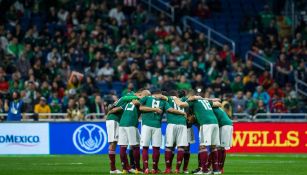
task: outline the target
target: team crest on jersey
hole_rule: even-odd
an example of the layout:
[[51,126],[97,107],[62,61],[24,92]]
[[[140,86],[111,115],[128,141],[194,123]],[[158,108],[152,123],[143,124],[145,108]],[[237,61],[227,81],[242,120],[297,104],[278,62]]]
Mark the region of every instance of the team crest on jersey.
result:
[[107,137],[106,133],[103,128],[102,129],[99,125],[93,124],[86,124],[82,125],[75,130],[73,136],[73,142],[75,147],[80,151],[86,154],[93,154],[97,153],[103,149],[106,145],[107,141],[106,139]]

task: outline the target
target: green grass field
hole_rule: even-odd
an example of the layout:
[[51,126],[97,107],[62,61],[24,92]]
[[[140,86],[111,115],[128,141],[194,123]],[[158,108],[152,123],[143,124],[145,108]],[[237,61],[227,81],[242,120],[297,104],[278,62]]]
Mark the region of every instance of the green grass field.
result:
[[[0,175],[55,175],[53,174],[61,175],[86,175],[84,174],[92,175],[109,174],[109,169],[108,156],[106,155],[79,156],[75,155],[59,156],[49,156],[0,156]],[[272,174],[281,175],[307,175],[307,154],[280,154],[270,155],[264,154],[260,155],[250,154],[229,154],[226,161],[225,170],[225,175],[274,175]],[[196,155],[192,155],[189,168],[191,170],[197,167],[197,159]],[[164,170],[164,157],[161,155],[159,166],[160,170]],[[120,168],[119,159],[117,155],[117,167]]]

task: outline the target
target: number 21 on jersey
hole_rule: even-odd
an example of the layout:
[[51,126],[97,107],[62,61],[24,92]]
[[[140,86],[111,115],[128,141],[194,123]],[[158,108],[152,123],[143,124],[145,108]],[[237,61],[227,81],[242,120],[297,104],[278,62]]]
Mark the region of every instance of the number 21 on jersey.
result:
[[132,111],[133,111],[133,110],[135,106],[132,102],[131,102],[127,104],[125,108],[125,110]]

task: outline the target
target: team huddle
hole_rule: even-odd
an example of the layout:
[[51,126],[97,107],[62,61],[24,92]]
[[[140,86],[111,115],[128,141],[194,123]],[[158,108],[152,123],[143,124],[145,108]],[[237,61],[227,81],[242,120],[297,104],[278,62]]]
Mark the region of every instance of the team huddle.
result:
[[[220,99],[205,99],[191,91],[187,95],[185,91],[179,91],[161,92],[161,90],[155,89],[151,91],[145,90],[140,90],[135,93],[130,93],[115,102],[108,114],[106,124],[108,135],[110,167],[110,174],[134,173],[155,174],[160,173],[159,166],[160,148],[162,145],[162,132],[161,128],[163,116],[166,116],[167,124],[165,138],[165,160],[166,168],[164,174],[179,173],[183,162],[183,173],[189,173],[188,168],[190,153],[190,144],[195,142],[192,125],[198,126],[199,138],[198,168],[191,173],[197,174],[219,174],[223,173],[223,168],[226,156],[226,151],[231,145],[233,128],[232,123],[227,114],[221,107]],[[120,147],[120,158],[122,165],[122,171],[116,169],[115,162],[115,149],[118,144]],[[149,146],[152,145],[152,170],[150,171],[148,166],[149,156]],[[177,157],[175,170],[172,172],[172,163],[174,156],[174,151],[177,146]],[[140,145],[142,148],[142,157],[143,167],[140,166]],[[141,118],[141,135],[138,130],[139,118]],[[130,163],[126,152],[128,147],[130,147],[129,155]]]

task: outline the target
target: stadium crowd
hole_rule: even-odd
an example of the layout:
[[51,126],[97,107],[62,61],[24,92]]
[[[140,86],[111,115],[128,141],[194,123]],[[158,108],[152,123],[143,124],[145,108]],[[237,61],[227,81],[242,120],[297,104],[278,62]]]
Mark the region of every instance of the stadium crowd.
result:
[[[256,39],[252,49],[260,53],[278,53],[276,63],[276,74],[273,78],[268,71],[260,71],[252,65],[252,60],[245,61],[233,53],[226,44],[221,50],[216,47],[207,48],[206,36],[202,33],[197,33],[190,29],[184,30],[180,27],[174,25],[162,14],[156,18],[148,14],[144,7],[134,1],[125,1],[121,4],[114,1],[29,1],[25,0],[5,1],[1,2],[0,37],[0,113],[7,113],[17,99],[22,99],[22,112],[49,113],[68,113],[67,117],[76,120],[80,120],[90,113],[106,113],[106,107],[128,92],[143,88],[157,87],[167,91],[174,89],[196,90],[206,97],[218,97],[230,102],[234,113],[240,113],[245,112],[250,114],[272,112],[301,112],[306,111],[304,103],[296,93],[293,86],[293,75],[295,71],[306,83],[306,27],[300,26],[295,37],[290,39],[288,35],[282,36],[273,25],[275,17],[270,21],[268,26],[263,26],[264,35],[259,35]],[[100,84],[106,84],[112,87],[113,82],[122,82],[126,88],[122,94],[114,91],[106,92],[101,90]],[[39,115],[38,118],[51,118],[47,115]],[[130,4],[126,2],[135,2]]]

